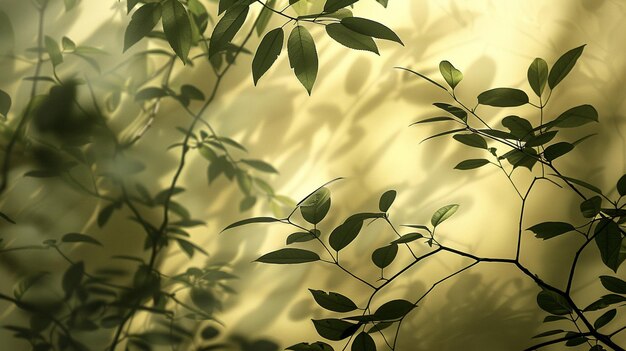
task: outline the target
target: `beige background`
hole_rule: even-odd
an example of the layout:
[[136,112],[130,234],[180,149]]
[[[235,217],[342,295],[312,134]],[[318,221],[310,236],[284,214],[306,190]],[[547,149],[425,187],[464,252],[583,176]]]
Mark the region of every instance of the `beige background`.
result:
[[[402,37],[405,47],[381,42],[381,55],[351,51],[329,40],[318,27],[313,32],[320,55],[320,75],[310,98],[291,73],[285,53],[255,88],[249,73],[251,57],[246,55],[229,74],[219,97],[205,116],[222,133],[247,145],[253,157],[270,161],[281,173],[269,179],[280,193],[299,199],[327,180],[340,176],[348,178],[333,185],[333,209],[322,229],[330,230],[350,213],[377,209],[378,195],[390,188],[400,193],[390,213],[395,223],[426,223],[435,209],[452,202],[462,205],[458,213],[440,229],[443,243],[484,256],[514,256],[519,201],[504,176],[492,169],[464,172],[451,169],[466,156],[478,158],[480,151],[468,151],[448,138],[418,144],[442,126],[406,127],[415,120],[440,114],[431,102],[451,102],[436,87],[392,67],[406,66],[438,79],[438,62],[447,58],[466,76],[458,88],[459,97],[473,107],[476,94],[493,87],[508,86],[531,91],[526,82],[526,69],[534,57],[544,57],[551,65],[562,52],[586,43],[586,50],[575,69],[557,89],[547,113],[548,119],[575,105],[590,103],[598,109],[602,123],[584,128],[600,134],[556,164],[566,173],[610,190],[625,170],[624,157],[626,58],[624,54],[626,2],[619,0],[448,1],[438,0],[409,1],[391,0],[387,11],[371,0],[357,6],[355,14],[388,24]],[[317,340],[310,318],[330,316],[312,304],[307,288],[330,289],[354,296],[358,304],[367,297],[363,288],[332,267],[323,265],[273,266],[249,263],[261,254],[282,247],[290,229],[279,226],[251,226],[218,234],[229,223],[252,215],[270,215],[268,204],[261,200],[250,213],[238,213],[239,191],[223,178],[207,188],[205,160],[194,154],[182,180],[189,191],[178,199],[209,224],[193,231],[194,241],[211,252],[210,262],[227,262],[241,279],[233,285],[240,293],[228,299],[221,317],[230,333],[271,338],[284,347],[297,342]],[[399,339],[401,350],[517,350],[529,345],[529,338],[543,330],[540,323],[545,314],[535,306],[536,288],[512,267],[485,263],[440,287],[408,317]],[[0,228],[4,241],[16,245],[77,231],[90,233],[117,252],[139,248],[140,231],[119,212],[102,231],[93,224],[100,204],[56,183],[21,177],[29,166],[15,167],[10,190],[0,204],[2,210],[12,214],[20,225]],[[78,42],[118,52],[124,28],[124,2],[83,0],[79,8],[65,15],[56,4],[47,18],[46,32],[57,39],[65,34]],[[136,155],[148,162],[148,169],[140,175],[153,191],[169,182],[177,155],[164,149],[181,137],[172,127],[190,122],[172,102],[164,102],[154,124],[137,146]],[[556,284],[564,282],[571,257],[579,240],[564,237],[541,243],[526,231],[522,254],[524,262],[543,278]],[[392,298],[416,298],[436,280],[468,263],[443,253],[414,269],[375,300],[380,303]],[[544,183],[531,195],[526,227],[540,221],[573,219],[577,224],[578,198]],[[368,260],[372,250],[388,241],[392,234],[382,223],[371,224],[343,258],[356,272],[373,282],[379,275]],[[0,8],[9,13],[17,34],[18,51],[34,45],[34,13],[28,1],[2,1]],[[24,105],[31,83],[16,80],[33,72],[30,65],[2,63],[0,87],[17,97],[15,111]],[[2,292],[9,292],[17,275],[36,266],[56,264],[56,256],[44,254],[35,263],[17,255],[1,257]],[[584,306],[599,293],[596,273],[609,274],[607,268],[589,266],[576,280],[577,301]],[[207,90],[212,80],[206,63],[192,68],[177,67],[175,82],[192,82]],[[177,250],[162,261],[164,272],[179,272],[186,258]],[[124,111],[114,116],[113,125],[122,130],[136,111],[127,100]],[[488,107],[478,109],[494,126],[503,115]],[[533,109],[518,108],[512,111],[536,122],[538,118]],[[18,314],[7,308],[0,316],[5,324]],[[524,184],[530,173],[521,169],[514,178]],[[86,254],[106,260],[98,251],[73,252],[76,257]],[[595,246],[583,258],[586,263],[596,258]],[[572,140],[585,133],[572,131],[565,137]],[[399,257],[393,267],[400,268],[407,255]],[[67,62],[66,73],[76,69],[75,63]],[[119,55],[112,55],[108,68],[114,65]],[[9,340],[9,333],[0,332],[1,339]],[[619,341],[626,345],[626,332]]]

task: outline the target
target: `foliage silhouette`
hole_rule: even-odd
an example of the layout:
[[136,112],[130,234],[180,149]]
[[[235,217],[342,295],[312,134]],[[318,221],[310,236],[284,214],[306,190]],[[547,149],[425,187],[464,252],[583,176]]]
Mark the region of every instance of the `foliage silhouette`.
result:
[[[52,251],[68,263],[62,272],[39,271],[20,277],[11,295],[1,292],[0,298],[25,314],[30,322],[27,326],[16,324],[2,326],[36,350],[145,350],[186,347],[208,350],[238,347],[243,350],[275,350],[279,347],[270,341],[231,336],[220,339],[218,314],[224,296],[235,293],[228,282],[236,278],[226,264],[209,264],[199,267],[184,265],[176,275],[166,275],[158,267],[173,244],[190,258],[198,254],[209,255],[204,249],[193,242],[187,230],[206,223],[192,217],[189,210],[175,198],[186,190],[178,185],[191,152],[197,152],[208,161],[207,176],[209,184],[222,175],[238,185],[243,197],[239,206],[242,212],[253,207],[259,197],[267,198],[274,208],[293,204],[292,200],[275,192],[262,175],[279,172],[266,161],[239,155],[247,153],[247,148],[235,140],[218,134],[205,117],[220,91],[224,78],[241,54],[253,54],[246,47],[254,33],[264,36],[254,54],[252,76],[254,84],[268,71],[282,51],[285,25],[295,24],[287,44],[289,60],[296,76],[310,95],[318,73],[317,49],[307,27],[316,25],[328,28],[329,35],[345,46],[358,49],[366,41],[371,49],[377,46],[372,38],[401,42],[397,35],[383,24],[354,16],[348,7],[358,2],[328,0],[321,12],[297,12],[293,8],[308,9],[290,0],[284,8],[276,0],[219,0],[216,21],[210,13],[214,5],[198,0],[126,1],[126,13],[132,13],[123,37],[124,59],[109,71],[102,70],[100,56],[107,53],[94,47],[78,44],[68,37],[54,38],[46,33],[46,15],[57,0],[33,0],[38,20],[33,76],[23,78],[32,87],[23,112],[17,112],[10,93],[0,90],[0,111],[8,136],[0,173],[0,195],[8,192],[9,181],[20,182],[12,176],[14,154],[19,151],[22,161],[34,167],[24,177],[58,179],[80,193],[100,200],[102,206],[96,217],[97,227],[105,227],[116,214],[126,210],[145,233],[143,251],[134,255],[118,254],[111,257],[114,261],[127,262],[130,269],[118,270],[89,260],[73,258],[67,251],[77,246],[100,249],[106,245],[86,233],[70,232],[58,239],[51,237],[39,243],[22,246],[4,246],[0,237],[0,255],[28,251]],[[166,187],[155,192],[148,189],[138,177],[147,166],[133,157],[134,146],[144,137],[157,117],[160,103],[169,98],[179,104],[178,112],[191,118],[187,127],[178,129],[183,134],[181,141],[168,147],[180,152],[177,163]],[[204,59],[212,69],[211,90],[205,91],[191,84],[178,84],[171,78],[179,60],[189,70]],[[132,118],[141,125],[128,137],[111,126],[110,117],[120,110],[121,100],[130,97],[142,112]],[[316,254],[287,249],[261,258],[268,262],[293,262],[314,260]],[[94,72],[64,71],[64,63],[74,59],[83,60]],[[158,61],[160,65],[142,77],[133,66],[148,58]],[[8,15],[1,11],[3,35],[14,32]],[[10,208],[0,212],[0,221],[15,225]],[[81,5],[78,0],[64,0],[65,12],[70,12]],[[272,16],[284,20],[281,26],[267,31]],[[157,48],[144,50],[135,47],[148,39]],[[300,204],[316,209],[306,214],[315,220],[320,215],[315,204]],[[9,59],[31,61],[8,48]],[[51,84],[47,92],[43,92],[43,84]],[[251,17],[252,7],[260,10]],[[44,297],[46,291],[59,292]]]
[[[562,174],[554,163],[557,159],[566,155],[593,134],[574,141],[553,141],[564,129],[580,127],[598,121],[598,112],[590,105],[580,105],[567,110],[551,121],[544,121],[544,111],[555,89],[571,71],[584,50],[584,45],[564,53],[549,70],[545,60],[537,57],[528,68],[528,81],[540,103],[534,104],[523,90],[515,88],[494,88],[479,94],[475,108],[470,108],[457,98],[456,90],[464,75],[448,61],[442,61],[439,67],[441,74],[449,88],[424,75],[406,68],[399,68],[426,80],[449,94],[454,104],[434,103],[451,116],[429,118],[415,123],[453,122],[460,126],[429,137],[424,140],[452,134],[456,141],[486,154],[486,158],[463,160],[455,168],[459,170],[469,170],[490,165],[502,171],[521,200],[515,258],[480,257],[442,244],[437,240],[436,229],[456,212],[459,206],[455,204],[443,206],[432,215],[430,225],[408,224],[403,226],[415,231],[402,234],[391,221],[388,212],[395,198],[395,191],[391,190],[381,195],[378,212],[352,214],[328,235],[319,231],[318,224],[329,212],[331,197],[326,184],[304,198],[286,218],[252,218],[234,223],[226,229],[256,223],[278,222],[296,228],[299,237],[309,232],[310,242],[315,241],[322,247],[323,257],[313,251],[298,249],[282,249],[266,255],[280,255],[287,250],[298,253],[300,260],[259,261],[264,263],[285,264],[319,261],[337,267],[369,288],[362,296],[351,298],[340,293],[311,290],[315,302],[323,308],[336,313],[363,311],[351,316],[343,314],[330,318],[313,320],[314,327],[322,338],[335,342],[347,340],[340,349],[363,350],[377,350],[376,338],[383,349],[395,350],[403,321],[439,285],[481,263],[497,263],[510,265],[532,280],[539,289],[536,299],[538,307],[548,313],[543,322],[548,325],[567,320],[566,329],[551,329],[532,337],[542,340],[524,350],[536,350],[550,345],[561,344],[570,347],[582,345],[589,350],[625,350],[613,340],[626,326],[611,324],[626,300],[626,282],[617,276],[601,275],[599,281],[607,293],[586,307],[576,302],[576,295],[572,289],[582,254],[592,242],[597,245],[600,262],[616,273],[626,257],[626,239],[623,225],[626,221],[623,198],[626,193],[626,174],[617,181],[616,188],[619,197],[612,199],[596,186]],[[578,245],[570,267],[566,286],[562,287],[541,278],[523,264],[521,246],[526,231],[534,233],[537,238],[547,240],[566,234],[576,241],[576,234],[582,236],[583,243]],[[387,301],[375,308],[371,305],[378,293],[417,264],[442,252],[452,254],[472,260],[471,264],[449,274],[434,283],[424,294],[410,301],[404,299]],[[527,201],[538,182],[547,182],[561,188],[568,188],[581,199],[580,213],[585,222],[581,225],[557,221],[544,222],[525,228],[524,223]],[[362,231],[364,222],[385,221],[397,239],[373,251],[370,261],[381,270],[380,282],[370,282],[355,274],[340,258],[339,252],[356,240]],[[514,107],[530,104],[538,110],[539,123],[534,125],[526,119],[515,115],[504,117],[501,122],[505,129],[494,129],[477,112],[479,106]],[[385,277],[385,268],[396,259],[399,243],[414,257],[404,267]],[[304,342],[291,346],[287,350],[306,351],[334,350],[333,346],[322,341]],[[526,187],[513,179],[512,173],[526,167],[531,174]],[[417,255],[415,250],[422,249],[424,243],[428,248],[425,254]],[[300,207],[304,223],[294,217]],[[304,215],[311,212],[320,214],[313,220]],[[385,332],[393,325],[396,331]],[[499,151],[497,147],[504,147],[506,151]],[[367,301],[361,304],[353,302],[363,300]]]

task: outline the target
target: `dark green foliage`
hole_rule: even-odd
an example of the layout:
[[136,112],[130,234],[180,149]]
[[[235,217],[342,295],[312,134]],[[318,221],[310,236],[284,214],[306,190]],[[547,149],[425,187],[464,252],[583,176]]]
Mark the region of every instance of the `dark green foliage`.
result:
[[525,92],[522,91],[522,90],[510,88],[496,88],[484,92],[478,95],[478,102],[483,105],[487,105],[497,107],[511,107],[520,106],[528,103],[529,99]]
[[361,34],[347,27],[341,23],[332,23],[325,27],[328,35],[337,42],[351,49],[368,51],[379,54],[377,46],[372,37]]
[[376,266],[382,269],[388,266],[392,263],[396,256],[398,251],[398,245],[394,243],[387,246],[379,248],[374,251],[372,255],[372,260]]
[[379,210],[382,212],[387,212],[393,203],[398,193],[394,190],[389,190],[382,194],[379,201]]
[[310,94],[312,93],[313,86],[317,78],[318,64],[317,52],[314,40],[306,28],[302,26],[297,26],[292,31],[288,40],[288,53],[290,65],[298,79]]
[[[124,51],[128,50],[132,46],[151,32],[161,18],[162,9],[161,4],[157,2],[158,3],[148,3],[142,6],[133,14],[125,33],[124,42]],[[129,13],[132,8],[129,2]]]
[[327,293],[321,290],[317,290],[309,289],[311,293],[317,304],[326,309],[331,311],[343,313],[348,312],[354,311],[358,308],[352,300],[345,296],[338,293],[332,292]]
[[322,319],[320,320],[312,320],[316,330],[320,336],[326,339],[336,341],[342,340],[349,337],[355,333],[359,329],[359,324],[357,324],[338,319]]
[[276,28],[266,34],[259,45],[259,46],[252,62],[252,69],[254,84],[256,85],[261,76],[271,67],[281,53],[284,40],[284,32],[282,28]]
[[313,252],[307,250],[288,248],[286,249],[281,249],[264,255],[257,259],[256,261],[263,263],[280,264],[295,264],[312,262],[320,260],[320,256]]
[[568,223],[560,222],[544,222],[533,226],[527,229],[535,233],[536,237],[544,240],[552,238],[575,230],[574,226]]
[[551,89],[555,88],[569,73],[572,69],[581,55],[584,49],[585,45],[583,45],[567,52],[560,57],[556,62],[550,71],[548,78],[548,84]]

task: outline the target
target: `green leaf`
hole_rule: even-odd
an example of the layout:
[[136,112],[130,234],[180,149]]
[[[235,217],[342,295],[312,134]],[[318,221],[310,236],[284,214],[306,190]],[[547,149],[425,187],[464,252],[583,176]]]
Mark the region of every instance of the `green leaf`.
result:
[[548,80],[548,84],[551,89],[553,89],[567,76],[574,66],[576,62],[581,55],[584,49],[585,45],[583,45],[569,51],[564,54],[558,59],[549,73]]
[[483,105],[487,105],[497,107],[511,107],[520,106],[528,103],[529,99],[527,95],[524,91],[518,89],[510,88],[496,88],[484,92],[478,95],[478,103]]
[[62,39],[62,47],[64,51],[72,51],[76,50],[76,45],[72,40],[65,36]]
[[613,277],[604,275],[599,277],[603,286],[608,290],[615,293],[622,294],[626,294],[626,281],[616,277]]
[[441,117],[435,117],[429,118],[419,121],[415,122],[410,125],[411,126],[418,124],[429,123],[433,122],[448,121],[456,121],[456,120],[450,117],[443,116]]
[[419,142],[422,143],[428,140],[442,136],[457,133],[463,131],[465,131],[465,128],[460,128],[458,129],[457,129],[446,131],[433,135],[422,140],[422,141]]
[[0,115],[6,118],[11,107],[12,103],[11,97],[4,91],[0,89]]
[[531,123],[527,120],[518,116],[512,115],[504,118],[501,123],[506,128],[510,131],[512,135],[516,137],[519,140],[526,140],[534,135],[533,130]]
[[574,178],[553,174],[552,175],[560,178],[569,182],[583,187],[596,193],[601,194],[602,194],[602,191],[598,188],[586,182]]
[[370,37],[392,41],[396,42],[402,45],[404,45],[399,37],[390,29],[382,24],[368,19],[357,17],[346,17],[341,20],[341,24],[342,24],[349,29],[360,34]]
[[223,17],[216,24],[212,34],[209,46],[209,57],[211,57],[227,48],[229,44],[240,29],[245,21],[249,11],[249,6],[244,4],[236,4],[228,9]]
[[483,134],[489,135],[489,136],[502,139],[509,139],[513,140],[518,138],[512,134],[508,132],[503,131],[494,129],[482,129],[478,130]]
[[252,69],[254,84],[256,85],[258,81],[264,74],[274,63],[276,61],[282,50],[284,39],[284,32],[282,28],[276,28],[266,34],[260,43],[252,62]]
[[620,196],[626,196],[626,175],[625,173],[618,181],[616,187]]
[[463,78],[462,72],[457,69],[448,61],[445,60],[440,62],[439,67],[440,72],[443,77],[450,87],[454,90],[455,88],[460,82]]
[[97,219],[97,223],[100,228],[102,228],[107,223],[117,206],[117,204],[116,203],[112,203],[102,208],[99,213]]
[[341,23],[332,23],[325,26],[327,34],[335,41],[351,49],[368,51],[379,54],[377,46],[373,39],[369,36],[358,33],[350,29]]
[[139,3],[139,0],[127,0],[127,13],[130,13],[133,8]]
[[611,309],[603,314],[599,317],[597,319],[594,323],[594,328],[597,330],[601,328],[606,325],[613,320],[617,313],[617,309]]
[[537,152],[532,148],[524,148],[522,151],[515,149],[512,150],[503,155],[502,158],[506,158],[508,162],[516,168],[521,167],[525,167],[530,170],[531,170],[537,162]]
[[532,337],[534,340],[534,338],[538,338],[555,335],[558,334],[564,333],[565,331],[561,329],[554,329],[556,330],[552,330],[544,332],[543,332]]
[[329,340],[337,341],[342,340],[354,334],[359,328],[359,324],[357,324],[338,319],[322,319],[318,320],[312,320],[316,330],[319,335]]
[[622,243],[622,237],[620,229],[616,223],[609,219],[603,218],[596,224],[595,231],[595,242],[599,249],[602,260],[604,264],[615,272],[616,272],[623,261],[625,257],[620,255],[620,251]]
[[61,52],[58,44],[55,40],[48,36],[45,36],[44,40],[45,44],[46,50],[50,58],[52,65],[56,67],[57,66],[63,62],[63,56]]
[[61,241],[67,243],[87,243],[102,246],[102,244],[97,240],[87,235],[82,234],[78,233],[67,233],[69,234],[65,234],[62,238]]
[[340,251],[351,243],[358,235],[361,229],[363,224],[363,220],[350,220],[352,221],[347,221],[335,228],[331,233],[329,237],[329,243],[332,248],[336,251]]
[[312,262],[320,260],[320,258],[318,254],[311,251],[300,249],[290,248],[286,248],[271,252],[262,256],[256,260],[258,262],[272,264],[296,264]]
[[561,222],[543,222],[526,229],[533,232],[537,238],[545,240],[561,235],[568,232],[574,231],[575,227],[569,223]]
[[268,163],[261,160],[249,159],[242,159],[241,162],[257,170],[268,173],[278,173],[278,172],[273,166]]
[[566,315],[572,312],[571,308],[564,297],[553,291],[546,290],[542,290],[537,297],[537,303],[539,307],[545,311],[554,315]]
[[565,316],[559,316],[549,315],[544,318],[543,323],[558,321],[563,320],[569,320],[569,318]]
[[327,13],[331,13],[343,8],[351,5],[358,1],[359,0],[327,0],[324,6],[324,12]]
[[62,287],[65,293],[66,298],[70,296],[73,292],[80,284],[84,274],[84,263],[81,261],[71,265],[66,271],[63,276],[62,281]]
[[286,240],[286,244],[289,245],[295,243],[307,242],[315,239],[319,237],[320,235],[320,231],[318,230],[314,230],[311,232],[299,232],[293,233],[288,236]]
[[347,297],[341,294],[334,292],[329,292],[327,293],[321,290],[317,290],[309,289],[315,300],[320,306],[328,310],[336,312],[343,313],[353,311],[358,308],[354,302]]
[[556,131],[550,131],[548,132],[542,133],[532,137],[528,138],[527,143],[526,141],[525,147],[536,147],[545,144],[549,142],[555,137],[558,132]]
[[609,294],[603,296],[598,300],[592,303],[583,310],[584,312],[600,310],[614,304],[622,303],[626,301],[626,297],[621,295],[613,294]]
[[459,142],[471,147],[486,149],[488,148],[486,140],[482,137],[476,134],[470,133],[472,134],[457,134],[452,137]]
[[372,260],[374,264],[378,267],[382,269],[388,266],[392,263],[396,256],[398,251],[398,245],[392,242],[390,245],[379,248],[374,251],[372,255]]
[[462,170],[467,170],[479,168],[490,163],[491,162],[485,159],[469,159],[461,162],[454,167],[455,169]]
[[382,195],[379,201],[379,210],[382,212],[387,212],[393,203],[396,197],[397,193],[395,190],[389,190],[382,194]]
[[219,306],[219,302],[213,294],[213,293],[206,288],[196,286],[191,289],[190,294],[191,300],[195,306],[199,308],[202,311],[211,316],[215,310]]
[[433,105],[451,114],[465,122],[467,121],[467,112],[460,108],[449,104],[443,103],[434,103]]
[[399,299],[397,300],[393,300],[386,303],[379,307],[373,315],[379,320],[394,320],[402,318],[417,306],[406,300]]
[[372,338],[369,334],[365,332],[360,332],[355,338],[353,342],[351,347],[351,351],[376,351],[376,344]]
[[263,33],[267,26],[274,12],[268,8],[274,8],[277,0],[268,0],[262,8],[260,13],[255,27],[256,31],[259,36]]
[[392,243],[399,244],[408,243],[425,237],[422,234],[414,232],[415,233],[410,233],[403,235],[399,238],[391,242]]
[[187,58],[191,45],[192,34],[191,25],[187,12],[183,5],[177,0],[165,0],[162,4],[162,11],[163,29],[168,42],[174,51],[184,64],[187,62]]
[[279,222],[282,220],[271,217],[252,217],[254,218],[250,218],[233,223],[228,226],[224,229],[221,231],[224,231],[235,227],[256,223],[264,223]]
[[594,107],[587,104],[588,105],[583,105],[572,108],[564,112],[553,121],[548,124],[549,126],[548,128],[556,127],[563,128],[570,128],[577,127],[593,122],[598,122],[598,113]]
[[240,203],[239,209],[241,213],[250,209],[256,204],[257,200],[258,199],[254,196],[245,196]]
[[157,3],[148,3],[142,6],[133,14],[125,32],[124,43],[124,47],[123,51],[127,50],[144,37],[149,34],[159,21],[161,18],[162,8],[160,3],[156,2]]
[[168,95],[168,93],[165,89],[154,87],[147,87],[136,93],[135,97],[135,101],[140,101],[147,100],[164,97]]
[[65,10],[65,11],[69,11],[71,10],[78,4],[79,0],[64,0]]
[[574,149],[574,145],[566,142],[561,142],[554,144],[547,147],[544,152],[544,156],[547,160],[551,162],[559,157],[564,155]]
[[297,78],[305,88],[310,96],[317,76],[318,68],[318,62],[317,53],[314,40],[306,28],[302,26],[296,26],[292,31],[288,40],[288,54],[291,68],[293,69]]
[[529,84],[537,96],[541,97],[545,87],[547,81],[548,75],[548,66],[545,60],[541,58],[535,58],[529,67],[527,75]]
[[585,218],[592,218],[596,216],[600,212],[602,203],[602,198],[599,196],[595,196],[583,201],[580,205],[580,210],[582,214]]
[[437,210],[433,215],[431,219],[431,224],[435,227],[442,223],[444,221],[449,218],[458,210],[459,206],[458,204],[452,204],[443,207]]
[[319,342],[311,343],[313,344],[305,343],[300,343],[286,348],[286,350],[299,351],[333,351],[335,350],[331,346],[326,343],[317,341]]
[[218,13],[218,15],[221,15],[223,12],[228,10],[229,9],[239,1],[240,0],[219,0]]
[[327,214],[331,205],[330,193],[329,189],[325,187],[321,187],[307,197],[299,204],[301,213],[304,219],[311,224],[318,224]]
[[205,97],[202,91],[196,87],[192,85],[191,85],[186,84],[181,86],[181,95],[191,100],[197,100],[202,101],[206,98]]

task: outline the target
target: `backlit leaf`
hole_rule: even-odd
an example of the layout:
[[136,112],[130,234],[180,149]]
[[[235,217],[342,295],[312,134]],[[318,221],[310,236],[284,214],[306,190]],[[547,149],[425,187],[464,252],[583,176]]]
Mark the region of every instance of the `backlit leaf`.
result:
[[288,40],[288,53],[290,65],[298,79],[310,95],[317,77],[318,67],[318,61],[315,43],[312,37],[306,28],[302,26],[296,26],[292,31]]
[[463,78],[463,74],[457,69],[448,61],[444,61],[446,60],[440,62],[439,66],[440,72],[443,77],[451,88],[454,90],[455,88],[460,82]]

